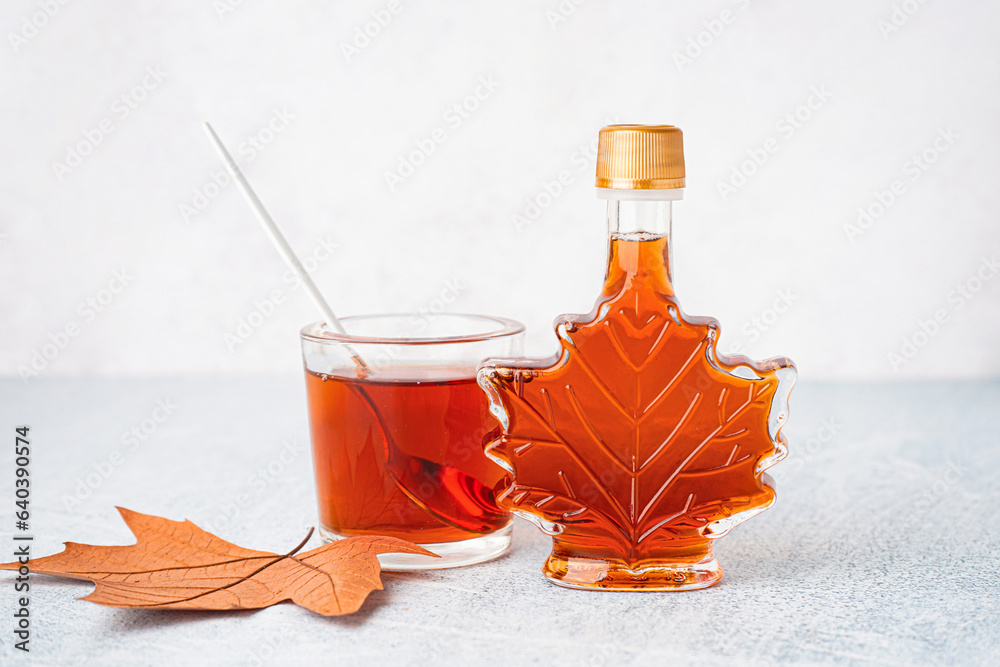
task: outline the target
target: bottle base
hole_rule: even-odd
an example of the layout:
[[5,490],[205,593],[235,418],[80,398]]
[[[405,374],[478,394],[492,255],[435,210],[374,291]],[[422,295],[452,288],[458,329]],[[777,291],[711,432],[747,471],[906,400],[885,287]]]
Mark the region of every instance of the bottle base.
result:
[[543,567],[543,573],[554,584],[568,588],[592,590],[627,591],[675,591],[692,590],[710,587],[720,581],[723,575],[722,569],[712,553],[699,560],[674,562],[646,561],[632,567],[624,561],[568,557],[552,553]]
[[[510,548],[513,525],[509,524],[501,530],[477,537],[459,541],[438,543],[420,543],[420,546],[440,556],[439,558],[415,554],[402,554],[390,553],[377,555],[383,571],[407,571],[445,569],[482,563],[500,557]],[[321,537],[328,542],[347,538],[352,536],[338,534],[321,527],[319,531]]]

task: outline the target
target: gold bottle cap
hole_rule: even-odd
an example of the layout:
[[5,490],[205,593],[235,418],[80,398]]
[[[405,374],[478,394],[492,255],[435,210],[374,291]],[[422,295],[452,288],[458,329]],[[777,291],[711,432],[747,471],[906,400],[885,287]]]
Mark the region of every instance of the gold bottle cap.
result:
[[621,124],[606,126],[600,130],[596,174],[596,187],[601,188],[623,190],[648,190],[685,188],[685,178],[682,132],[679,128],[669,125],[649,125]]

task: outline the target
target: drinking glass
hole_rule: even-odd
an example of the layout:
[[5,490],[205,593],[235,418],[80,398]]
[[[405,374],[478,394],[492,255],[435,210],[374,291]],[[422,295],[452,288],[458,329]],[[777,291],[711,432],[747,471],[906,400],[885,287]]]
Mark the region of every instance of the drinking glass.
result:
[[319,323],[309,324],[300,331],[306,378],[307,396],[321,535],[328,541],[358,535],[390,535],[420,544],[441,558],[407,554],[385,554],[379,557],[384,568],[400,570],[445,568],[477,563],[499,556],[510,546],[511,514],[497,506],[493,490],[506,472],[483,454],[483,446],[499,434],[499,423],[490,414],[487,398],[476,382],[476,367],[486,357],[513,357],[522,354],[524,325],[499,317],[457,314],[384,314],[342,318],[345,334],[334,333]]

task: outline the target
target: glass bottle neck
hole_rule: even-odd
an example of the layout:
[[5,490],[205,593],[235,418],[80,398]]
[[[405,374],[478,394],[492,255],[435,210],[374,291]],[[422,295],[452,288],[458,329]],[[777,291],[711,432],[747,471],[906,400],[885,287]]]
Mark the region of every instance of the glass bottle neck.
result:
[[626,288],[646,290],[673,297],[671,270],[672,244],[671,240],[672,200],[658,200],[609,199],[607,211],[608,235],[608,261],[605,288],[607,294],[615,293],[622,287],[621,282],[626,281]]
[[642,232],[668,237],[668,245],[671,228],[672,201],[666,200],[644,200],[608,199],[607,216],[609,235]]

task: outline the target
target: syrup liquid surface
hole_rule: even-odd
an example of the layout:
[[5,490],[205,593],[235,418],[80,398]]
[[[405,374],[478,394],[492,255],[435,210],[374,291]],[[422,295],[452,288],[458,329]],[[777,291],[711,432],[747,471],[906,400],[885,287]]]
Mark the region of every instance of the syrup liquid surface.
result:
[[341,536],[372,534],[393,536],[419,543],[450,542],[475,538],[502,528],[511,522],[510,514],[497,507],[493,489],[505,473],[483,455],[483,443],[496,436],[495,421],[490,417],[486,398],[469,369],[394,367],[364,379],[306,373],[314,464],[321,526]]

